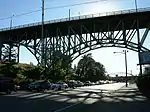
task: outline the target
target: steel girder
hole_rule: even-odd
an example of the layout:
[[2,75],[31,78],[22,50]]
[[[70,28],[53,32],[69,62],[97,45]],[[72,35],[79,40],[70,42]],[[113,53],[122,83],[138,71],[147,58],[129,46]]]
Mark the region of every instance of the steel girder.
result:
[[[118,72],[114,73],[110,73],[108,74],[112,76],[113,75],[114,76],[119,75],[123,75],[127,74],[124,72]],[[131,73],[127,73],[129,75],[127,76],[132,76],[137,77]]]
[[1,49],[1,60],[6,61],[13,62],[17,62],[18,64],[19,60],[19,48],[20,48],[19,44],[11,43],[7,44],[3,44],[2,48]]
[[[59,57],[69,59],[69,57],[73,60],[77,58],[79,56],[91,50],[92,50],[104,47],[116,47],[125,48],[138,52],[139,47],[137,39],[137,30],[135,29],[137,24],[135,23],[138,21],[134,20],[130,25],[130,29],[125,29],[125,25],[126,25],[124,21],[118,18],[118,23],[117,21],[116,26],[112,31],[111,24],[114,21],[109,21],[102,27],[101,24],[94,24],[90,27],[85,26],[87,25],[81,24],[76,24],[80,26],[80,29],[76,29],[69,24],[68,25],[67,35],[63,35],[63,29],[58,27],[55,30],[57,35],[55,37],[51,36],[51,32],[50,28],[46,27],[44,29],[44,52],[43,57],[42,54],[42,49],[41,51],[42,46],[42,42],[40,38],[42,36],[37,32],[32,32],[32,36],[27,34],[27,32],[22,32],[22,37],[18,37],[18,40],[14,42],[15,41],[11,41],[11,43],[15,44],[20,46],[20,45],[24,46],[34,55],[40,65],[41,63],[42,57],[44,58],[44,65],[48,67],[50,67],[52,63],[52,61],[55,57]],[[149,49],[142,46],[142,43],[140,49],[142,51],[148,51]],[[146,29],[146,32],[144,36],[145,39],[146,37],[148,32]],[[104,32],[103,28],[102,30],[103,27],[105,30]],[[108,31],[106,31],[107,27]],[[99,31],[97,30],[95,29],[99,29]]]

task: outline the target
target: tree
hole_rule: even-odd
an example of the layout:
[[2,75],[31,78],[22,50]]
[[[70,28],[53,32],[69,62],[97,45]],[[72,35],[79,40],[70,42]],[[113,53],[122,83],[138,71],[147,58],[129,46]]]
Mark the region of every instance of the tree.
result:
[[92,58],[92,54],[88,54],[83,56],[82,57],[78,63],[77,69],[76,72],[77,73],[79,78],[77,79],[84,81],[88,80],[92,81],[96,81],[102,79],[106,78],[105,77],[105,72],[106,72],[105,68],[101,63],[97,62]]
[[5,76],[9,77],[14,78],[16,77],[19,72],[20,74],[21,68],[22,67],[20,67],[15,64],[10,62],[10,63],[1,64],[0,67],[0,73],[4,75]]
[[35,66],[31,65],[33,66],[29,65],[26,70],[26,68],[24,68],[23,75],[27,77],[29,79],[40,80],[42,75],[43,68],[39,66]]
[[71,62],[70,58],[55,57],[53,60],[52,65],[52,66],[53,67],[49,68],[48,72],[49,70],[48,77],[49,79],[55,82],[60,81],[65,81],[71,79],[73,73],[73,69],[71,67]]

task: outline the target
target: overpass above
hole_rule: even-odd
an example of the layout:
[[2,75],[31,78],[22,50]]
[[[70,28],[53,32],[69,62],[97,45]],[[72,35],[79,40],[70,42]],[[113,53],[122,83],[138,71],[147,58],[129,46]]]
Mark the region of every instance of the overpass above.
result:
[[[83,34],[87,33],[86,29],[81,31],[81,26],[83,26],[87,28],[90,33],[94,33],[102,31],[105,32],[111,31],[115,31],[122,30],[122,25],[119,25],[121,21],[124,23],[124,28],[125,30],[134,29],[136,28],[136,25],[130,26],[136,21],[134,20],[138,20],[139,22],[139,29],[146,28],[150,28],[150,8],[141,8],[143,9],[139,9],[138,8],[137,13],[135,9],[129,10],[116,11],[112,12],[102,13],[93,14],[89,15],[79,16],[69,18],[65,18],[47,21],[44,22],[45,33],[48,32],[50,37],[57,37],[58,35],[58,31],[57,33],[58,28],[62,36],[67,36],[68,34],[68,26],[70,26],[76,33],[77,34]],[[26,38],[22,38],[24,34],[27,34],[26,39],[31,39],[34,32],[38,33],[37,34],[37,38],[41,38],[41,22],[37,22],[37,23],[28,24],[17,26],[10,28],[8,28],[0,29],[0,38],[2,38],[5,40],[7,40],[11,37],[14,41],[18,41],[18,39],[21,41],[25,39]],[[74,35],[74,33],[70,31],[70,35]]]
[[[44,22],[44,42],[41,38],[41,30],[42,24],[41,22],[29,24],[24,25],[16,26],[9,28],[0,29],[0,59],[6,59],[11,60],[15,53],[18,61],[19,59],[19,48],[21,44],[28,49],[36,58],[39,64],[44,63],[43,66],[48,66],[52,65],[52,60],[56,57],[62,57],[68,60],[71,58],[73,60],[79,56],[88,52],[89,51],[104,47],[113,47],[126,48],[137,52],[150,51],[149,49],[143,46],[143,44],[149,32],[150,28],[150,8],[141,8],[143,9],[134,10],[136,9],[110,12],[104,13],[100,13],[88,15],[65,18],[47,21]],[[141,40],[138,40],[139,34],[139,29],[145,29],[144,33]],[[17,47],[17,53],[15,52],[14,47]]]

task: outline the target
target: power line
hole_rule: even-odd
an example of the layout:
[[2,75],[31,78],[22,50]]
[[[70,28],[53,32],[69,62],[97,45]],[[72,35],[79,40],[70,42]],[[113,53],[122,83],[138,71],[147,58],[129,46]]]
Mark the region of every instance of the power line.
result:
[[107,0],[94,0],[96,1],[91,1],[80,3],[68,5],[60,6],[53,7],[49,8],[45,8],[45,10],[53,9],[57,9],[62,8],[72,7],[76,6],[89,4],[96,3],[103,1],[109,1]]
[[[48,10],[57,9],[70,7],[79,6],[80,5],[84,5],[96,3],[104,1],[110,1],[108,0],[96,0],[94,1],[90,1],[79,3],[68,5],[58,6],[46,8],[43,10]],[[31,11],[18,14],[13,16],[14,17],[18,17],[26,15],[37,12],[40,12],[42,10],[40,9],[36,10]],[[9,17],[1,18],[0,19],[0,20],[4,20],[12,18],[11,17],[10,15]],[[114,1],[115,0],[113,0],[113,1]]]

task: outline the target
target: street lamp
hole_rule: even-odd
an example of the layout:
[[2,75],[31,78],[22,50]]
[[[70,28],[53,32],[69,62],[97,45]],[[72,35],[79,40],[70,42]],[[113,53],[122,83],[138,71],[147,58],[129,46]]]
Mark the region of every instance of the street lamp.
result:
[[127,53],[128,51],[127,50],[123,50],[123,52],[113,52],[116,53],[120,53],[125,55],[125,65],[126,73],[125,71],[126,75],[126,88],[128,85],[127,72]]

